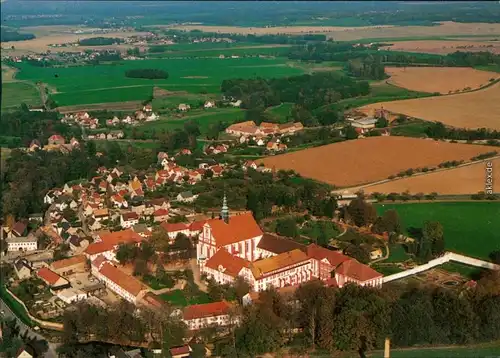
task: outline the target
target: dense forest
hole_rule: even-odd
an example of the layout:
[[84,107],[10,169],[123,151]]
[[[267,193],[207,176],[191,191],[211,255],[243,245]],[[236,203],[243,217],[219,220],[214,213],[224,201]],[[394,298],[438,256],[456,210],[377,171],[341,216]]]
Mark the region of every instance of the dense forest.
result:
[[99,37],[94,37],[92,38],[82,39],[78,41],[78,42],[80,46],[104,46],[123,43],[125,41],[121,38],[117,38]]
[[20,41],[34,39],[35,35],[27,33],[21,33],[15,30],[9,30],[3,27],[1,27],[0,32],[0,38],[1,42],[14,41]]
[[125,76],[131,78],[135,78],[156,79],[167,79],[169,76],[168,72],[158,69],[132,69],[125,72]]
[[[225,357],[238,357],[255,356],[269,352],[275,352],[285,346],[293,346],[294,353],[303,354],[311,349],[319,349],[332,354],[336,351],[357,351],[362,358],[366,351],[373,349],[383,349],[385,337],[390,337],[392,345],[398,347],[408,347],[421,345],[452,344],[469,344],[500,339],[500,275],[496,272],[486,273],[479,281],[476,289],[459,291],[441,288],[408,286],[399,287],[392,285],[379,289],[348,285],[341,289],[324,287],[320,282],[311,282],[303,285],[296,291],[294,296],[287,299],[280,296],[273,290],[265,291],[259,298],[259,302],[245,309],[242,323],[239,327],[235,327],[234,340],[218,347],[221,355]],[[302,333],[292,334],[294,328],[300,328]]]
[[221,85],[221,92],[226,96],[242,100],[242,108],[250,109],[265,108],[287,102],[295,103],[305,109],[310,110],[326,105],[335,103],[342,99],[366,95],[371,91],[368,82],[362,81],[356,81],[346,76],[340,75],[336,73],[315,73],[310,75],[293,76],[286,78],[282,78],[264,79],[260,78],[250,79],[236,79],[224,80]]

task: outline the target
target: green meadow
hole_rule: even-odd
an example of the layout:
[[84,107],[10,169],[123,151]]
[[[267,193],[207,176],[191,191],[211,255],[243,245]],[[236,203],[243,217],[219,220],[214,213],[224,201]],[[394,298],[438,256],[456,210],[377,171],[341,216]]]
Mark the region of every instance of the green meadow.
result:
[[375,205],[379,214],[391,209],[397,210],[405,230],[412,228],[422,228],[425,221],[438,221],[443,225],[446,249],[469,256],[487,259],[490,253],[495,250],[500,250],[500,202],[425,202],[427,203],[379,204]]
[[4,109],[19,107],[22,102],[28,105],[40,105],[41,103],[40,95],[38,90],[34,84],[27,83],[23,82],[7,82],[2,84],[1,99],[1,108]]
[[[183,91],[200,94],[207,93],[218,93],[222,80],[233,78],[270,77],[280,77],[304,74],[304,69],[287,66],[287,59],[253,58],[222,59],[216,58],[170,59],[153,59],[133,61],[122,61],[116,63],[74,67],[46,68],[33,66],[23,63],[17,65],[19,71],[16,78],[35,82],[40,81],[47,84],[57,92],[51,96],[59,106],[139,100],[145,100],[151,97],[153,87],[157,86],[172,91]],[[140,68],[150,68],[166,70],[169,74],[169,78],[156,80],[132,78],[125,77],[125,71]]]

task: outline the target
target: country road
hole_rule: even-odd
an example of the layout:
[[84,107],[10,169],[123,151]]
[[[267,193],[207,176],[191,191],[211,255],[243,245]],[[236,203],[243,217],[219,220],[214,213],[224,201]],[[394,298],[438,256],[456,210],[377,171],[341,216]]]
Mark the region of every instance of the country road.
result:
[[[23,323],[10,309],[4,301],[0,299],[0,310],[4,312],[3,317],[10,318],[15,318],[20,328],[20,333],[22,334],[28,330],[29,336],[33,336],[38,339],[45,340],[47,339]],[[57,358],[58,356],[56,350],[59,345],[57,344],[48,342],[48,351],[44,354],[44,358]]]

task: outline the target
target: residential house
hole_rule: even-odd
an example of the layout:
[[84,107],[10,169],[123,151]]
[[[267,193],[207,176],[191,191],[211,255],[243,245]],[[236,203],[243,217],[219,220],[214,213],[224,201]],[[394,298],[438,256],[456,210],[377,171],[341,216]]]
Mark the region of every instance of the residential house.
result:
[[238,318],[233,318],[231,313],[233,306],[229,302],[223,301],[217,302],[203,304],[193,305],[185,307],[182,313],[182,319],[187,326],[189,330],[196,330],[208,327],[222,327],[238,321]]
[[37,271],[37,276],[48,286],[54,290],[58,290],[71,287],[69,281],[59,275],[48,268],[47,267],[43,267]]
[[125,228],[130,228],[135,225],[139,223],[139,217],[137,213],[133,212],[127,212],[129,213],[125,213],[120,216],[120,224],[122,228],[127,229]]
[[302,128],[304,128],[301,122],[295,122],[293,123],[288,123],[280,124],[278,130],[279,133],[284,134],[293,134],[304,129]]
[[170,356],[173,358],[188,358],[191,356],[192,348],[188,345],[183,345],[185,346],[174,347],[169,349]]
[[187,236],[190,236],[190,232],[189,227],[187,224],[183,223],[174,223],[162,222],[160,225],[167,233],[170,240],[173,241],[179,233],[181,233]]
[[61,135],[55,134],[48,138],[48,144],[51,145],[61,145],[65,143],[65,139]]
[[204,108],[211,108],[215,107],[215,102],[213,101],[206,101],[204,104]]
[[32,264],[27,260],[23,258],[18,258],[14,263],[14,269],[18,278],[21,280],[31,277],[33,270]]
[[69,241],[70,249],[75,252],[79,252],[86,249],[89,246],[90,242],[88,238],[77,236],[79,235],[75,235],[71,236]]
[[4,240],[7,244],[7,251],[11,252],[20,251],[36,251],[38,246],[38,240],[36,236],[32,235],[28,235],[27,237],[8,237]]
[[179,104],[178,109],[178,110],[182,111],[186,111],[190,109],[191,108],[189,104]]
[[61,276],[65,277],[77,273],[83,273],[87,271],[87,258],[83,255],[78,255],[69,258],[55,261],[50,264],[50,269],[54,272]]
[[195,201],[198,196],[199,195],[192,195],[194,194],[190,191],[184,191],[186,192],[182,192],[177,195],[176,199],[178,202],[191,203]]
[[128,208],[128,203],[121,195],[117,194],[111,196],[110,200],[114,208],[124,209]]
[[136,304],[139,298],[146,292],[143,284],[136,278],[127,274],[116,267],[103,256],[100,256],[92,261],[92,273],[101,281],[105,283],[107,287],[124,299],[131,303]]
[[241,100],[238,100],[234,102],[230,102],[231,106],[236,107],[240,107],[242,102]]
[[87,220],[87,226],[89,230],[94,231],[100,230],[102,228],[102,224],[97,220],[93,218],[91,218]]
[[256,170],[258,166],[257,165],[254,161],[250,160],[249,160],[245,162],[242,167],[243,170],[248,170],[250,168]]
[[161,208],[161,209],[156,210],[153,214],[154,222],[163,222],[167,220],[169,216],[169,211],[166,209]]
[[152,106],[151,104],[147,104],[143,107],[143,111],[146,112],[152,112]]

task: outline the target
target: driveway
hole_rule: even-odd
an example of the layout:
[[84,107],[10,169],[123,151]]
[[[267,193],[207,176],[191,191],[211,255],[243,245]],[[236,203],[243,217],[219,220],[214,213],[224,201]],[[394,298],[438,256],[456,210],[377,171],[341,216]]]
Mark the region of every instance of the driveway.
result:
[[[41,339],[46,340],[44,337],[23,323],[10,309],[0,298],[0,310],[5,312],[3,316],[7,318],[15,318],[20,328],[20,333],[22,334],[26,331],[28,331],[29,335],[38,338],[36,339]],[[60,345],[48,342],[48,351],[44,355],[45,358],[57,358],[58,356],[56,352],[56,348]]]

